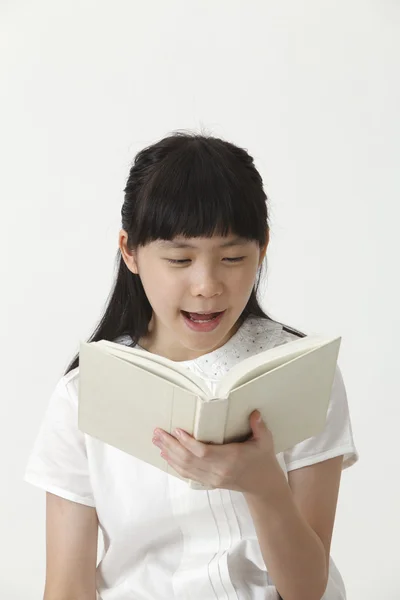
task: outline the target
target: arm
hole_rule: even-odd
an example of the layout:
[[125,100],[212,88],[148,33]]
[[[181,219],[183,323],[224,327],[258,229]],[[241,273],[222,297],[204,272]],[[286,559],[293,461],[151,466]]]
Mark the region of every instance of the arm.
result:
[[288,472],[288,483],[278,463],[274,467],[274,483],[260,495],[244,494],[254,523],[264,561],[277,589],[283,600],[320,600],[324,593],[328,582],[330,548],[339,489],[343,457],[339,456],[316,464]]
[[97,556],[98,524],[96,509],[69,501],[47,492],[46,497],[46,582],[44,596],[44,600],[96,600],[96,587],[95,580]]

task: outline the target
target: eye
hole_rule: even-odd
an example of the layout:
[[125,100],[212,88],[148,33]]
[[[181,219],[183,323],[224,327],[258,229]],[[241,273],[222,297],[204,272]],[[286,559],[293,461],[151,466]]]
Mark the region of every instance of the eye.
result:
[[[165,259],[168,263],[178,265],[183,265],[191,262],[191,259],[171,259],[167,258]],[[237,263],[242,261],[247,257],[244,256],[240,257],[227,257],[222,260],[224,260],[231,263]]]
[[168,259],[167,257],[166,261],[172,264],[184,264],[191,261],[189,260],[191,259]]
[[228,258],[223,259],[229,262],[240,262],[244,260],[245,258],[245,256],[240,257]]

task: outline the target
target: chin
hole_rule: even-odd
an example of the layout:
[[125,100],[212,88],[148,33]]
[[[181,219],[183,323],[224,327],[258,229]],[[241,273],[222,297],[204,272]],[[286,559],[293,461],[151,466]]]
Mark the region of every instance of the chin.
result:
[[234,334],[238,330],[235,326],[233,333],[232,330],[235,324],[228,328],[224,328],[223,330],[218,329],[214,331],[205,333],[194,332],[185,333],[183,345],[189,349],[195,351],[206,353],[213,351],[228,341]]

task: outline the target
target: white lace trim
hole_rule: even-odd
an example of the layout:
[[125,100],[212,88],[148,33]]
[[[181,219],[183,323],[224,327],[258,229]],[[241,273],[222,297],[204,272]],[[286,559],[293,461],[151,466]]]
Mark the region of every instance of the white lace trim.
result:
[[224,346],[210,353],[206,354],[191,361],[185,361],[183,364],[189,368],[197,371],[208,378],[218,380],[231,368],[242,360],[270,348],[274,347],[280,339],[282,330],[282,325],[266,319],[248,318],[240,328]]

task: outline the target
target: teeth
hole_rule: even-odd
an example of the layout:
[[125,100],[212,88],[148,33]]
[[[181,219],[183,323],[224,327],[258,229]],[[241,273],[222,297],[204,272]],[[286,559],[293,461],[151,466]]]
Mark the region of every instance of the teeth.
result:
[[[193,313],[203,316],[204,314],[204,318],[200,319],[196,319],[191,316],[191,315],[192,314],[187,311],[182,311],[189,320],[194,323],[205,323],[210,322],[216,319],[221,313],[221,310],[217,313]],[[210,318],[209,316],[210,314],[214,315]]]
[[189,316],[189,317],[192,322],[198,323],[202,323],[211,322],[209,321],[215,320],[218,315],[215,316],[207,319],[200,319],[202,320],[197,319],[193,319],[193,318]]
[[213,318],[205,320],[195,320],[191,318],[190,320],[193,322],[197,323],[201,323],[210,322],[210,321],[215,319],[215,317],[213,317]]

